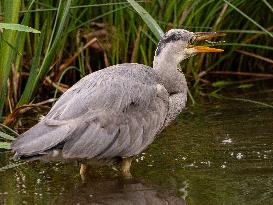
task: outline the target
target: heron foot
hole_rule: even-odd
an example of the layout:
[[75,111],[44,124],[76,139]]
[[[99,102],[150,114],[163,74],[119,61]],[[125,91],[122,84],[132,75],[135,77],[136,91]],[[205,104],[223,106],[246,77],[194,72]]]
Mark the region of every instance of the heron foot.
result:
[[133,158],[132,157],[128,157],[126,158],[122,158],[121,169],[121,170],[123,177],[131,179],[129,178],[132,178],[132,176],[130,172],[130,169]]
[[82,164],[81,162],[80,167],[80,173],[81,179],[83,183],[86,183],[86,177],[87,169],[87,165],[86,164]]

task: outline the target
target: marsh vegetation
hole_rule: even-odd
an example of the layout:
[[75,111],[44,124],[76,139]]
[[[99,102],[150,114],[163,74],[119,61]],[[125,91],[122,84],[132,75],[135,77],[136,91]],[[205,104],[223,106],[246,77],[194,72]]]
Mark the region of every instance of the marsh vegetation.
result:
[[[272,93],[273,63],[272,57],[273,49],[273,7],[268,0],[228,0],[162,1],[158,0],[144,1],[104,1],[62,0],[58,1],[48,0],[12,0],[0,0],[0,151],[9,150],[11,140],[36,122],[41,114],[46,111],[63,92],[85,75],[114,64],[129,62],[134,62],[151,65],[153,60],[155,49],[161,33],[173,28],[182,28],[192,31],[214,31],[223,32],[227,35],[218,40],[217,47],[221,47],[226,52],[219,54],[200,55],[183,62],[181,66],[187,78],[191,96],[189,102],[201,105],[211,99],[221,99],[236,100],[233,104],[219,113],[229,112],[234,115],[243,112],[243,118],[237,117],[243,122],[234,122],[234,116],[224,114],[219,120],[216,109],[208,115],[211,119],[206,119],[208,112],[203,110],[201,115],[197,108],[191,107],[186,113],[185,117],[178,120],[182,125],[177,128],[171,127],[163,134],[163,138],[148,150],[151,156],[161,155],[162,147],[173,147],[174,152],[166,154],[166,158],[157,162],[157,157],[152,157],[135,168],[136,175],[142,178],[149,178],[154,184],[162,183],[177,192],[183,188],[181,193],[186,196],[185,190],[191,194],[190,204],[200,204],[206,197],[217,200],[213,204],[227,200],[233,202],[247,199],[250,204],[251,200],[246,193],[257,194],[263,192],[264,203],[270,202],[272,184],[268,177],[270,177],[272,150],[266,145],[271,143],[272,129],[269,130],[272,111],[272,101],[262,98],[268,93]],[[12,169],[19,164],[9,164],[0,173],[7,181],[2,183],[0,197],[6,200],[4,192],[12,193],[6,199],[11,202],[16,198],[21,198],[31,203],[35,200],[39,203],[54,196],[54,192],[44,190],[37,184],[38,191],[28,183],[41,181],[40,174],[49,168],[45,165],[37,165],[39,172],[23,166],[17,170]],[[254,104],[250,109],[252,113],[258,113],[251,123],[261,123],[255,129],[244,124],[245,128],[238,133],[234,130],[252,117],[236,107],[248,107],[238,101]],[[210,185],[204,189],[209,191],[199,196],[195,192],[200,186],[200,178]],[[2,152],[0,156],[1,167],[8,164],[10,153]],[[236,179],[238,169],[241,174],[249,176],[248,180],[238,185]],[[60,190],[63,182],[48,182],[46,188]],[[229,188],[229,193],[217,192],[216,196],[208,195],[223,185]],[[60,164],[54,166],[54,176],[61,179],[67,177],[58,171]],[[12,190],[16,183],[27,187],[28,191],[18,186],[19,195]],[[184,131],[183,140],[175,142],[176,134]],[[75,172],[75,165],[67,165],[66,172]],[[212,150],[208,148],[211,134],[215,143]],[[244,190],[243,198],[231,197]],[[42,198],[30,198],[33,193],[42,194]],[[247,190],[248,184],[258,187],[257,191],[251,189]],[[212,177],[210,173],[216,173],[216,181],[214,186]],[[208,120],[211,127],[216,125],[215,130],[205,127]],[[148,12],[139,12],[138,3]],[[223,140],[236,140],[224,146]],[[216,127],[222,123],[233,127]],[[194,145],[194,150],[189,150],[187,144]],[[241,162],[237,157],[238,153],[243,154]],[[198,136],[206,130],[205,138],[199,141],[204,136]],[[189,183],[195,187],[190,189],[185,186]],[[232,185],[223,180],[226,176]],[[253,142],[244,136],[252,136]],[[162,178],[167,178],[169,182],[162,182]],[[192,152],[193,156],[186,156],[188,152]],[[238,192],[231,189],[234,184]],[[260,183],[266,183],[265,190]],[[149,168],[154,165],[154,173]],[[212,167],[208,165],[208,161],[212,162]],[[12,178],[15,171],[16,179]],[[68,183],[75,182],[72,178]],[[107,176],[107,171],[101,171]],[[243,161],[246,168],[242,168]],[[253,174],[258,170],[258,175]],[[17,27],[23,25],[29,27]],[[226,173],[226,167],[230,168]],[[192,169],[196,174],[192,174]]]

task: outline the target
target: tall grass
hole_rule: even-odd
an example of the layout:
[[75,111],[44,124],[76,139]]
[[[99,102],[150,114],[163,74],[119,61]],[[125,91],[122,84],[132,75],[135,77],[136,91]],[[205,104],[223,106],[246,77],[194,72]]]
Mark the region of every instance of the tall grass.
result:
[[23,93],[17,105],[22,105],[28,103],[33,95],[35,91],[38,87],[40,82],[45,78],[45,76],[49,70],[52,63],[60,45],[61,38],[64,38],[63,33],[64,29],[67,19],[70,6],[72,0],[68,0],[66,1],[60,1],[59,3],[57,12],[50,40],[47,46],[47,49],[43,61],[39,67],[39,60],[41,55],[41,51],[45,38],[47,23],[47,21],[44,22],[44,26],[42,30],[42,34],[38,42],[36,53],[34,57],[32,66],[30,71],[30,75]]
[[[14,51],[11,46],[13,44],[11,43],[15,37],[16,33],[16,31],[12,30],[6,30],[1,34],[1,40],[0,57],[1,55],[0,62],[0,116],[2,115],[2,111],[4,107],[4,101],[6,97],[7,91],[7,86],[10,70],[11,72],[12,66],[12,59]],[[8,1],[10,0],[5,0],[4,3],[4,8],[3,8],[5,12],[4,14],[4,18],[6,23],[16,23],[18,22],[20,6],[20,0]]]
[[[187,76],[190,87],[197,94],[208,94],[207,90],[218,92],[225,87],[249,87],[257,85],[252,77],[247,78],[237,74],[259,73],[272,74],[272,54],[273,46],[272,30],[273,14],[272,7],[267,1],[227,0],[220,1],[210,0],[180,1],[176,0],[164,1],[143,1],[138,3],[149,13],[139,12],[136,5],[132,7],[135,1],[99,1],[68,0],[56,1],[48,0],[31,2],[15,0],[15,1],[2,0],[5,6],[0,6],[0,22],[15,23],[20,23],[42,31],[40,35],[5,30],[1,35],[1,39],[5,38],[6,40],[17,39],[12,48],[1,40],[0,93],[0,117],[4,111],[6,116],[17,107],[35,101],[40,101],[53,97],[56,88],[61,92],[78,80],[83,73],[90,73],[108,65],[127,62],[136,62],[151,65],[161,29],[165,32],[171,28],[182,28],[193,31],[223,31],[227,33],[224,47],[226,53],[218,55],[203,55],[195,57],[182,64],[183,69]],[[144,22],[150,14],[161,27],[154,30]],[[66,72],[69,66],[77,67]],[[269,15],[260,15],[261,10]],[[233,72],[232,76],[225,71]],[[246,86],[240,86],[246,82]],[[81,71],[78,75],[77,69]]]

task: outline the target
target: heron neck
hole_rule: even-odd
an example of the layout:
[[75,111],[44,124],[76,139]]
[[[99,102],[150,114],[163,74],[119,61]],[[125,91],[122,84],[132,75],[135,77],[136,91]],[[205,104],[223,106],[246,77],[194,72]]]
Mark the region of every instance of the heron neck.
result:
[[177,70],[178,66],[178,64],[182,61],[181,56],[180,58],[176,55],[172,55],[173,52],[161,52],[159,55],[154,57],[153,65],[153,69],[157,72],[163,84],[169,93],[176,93],[184,91],[187,89],[187,85],[186,80],[183,73]]

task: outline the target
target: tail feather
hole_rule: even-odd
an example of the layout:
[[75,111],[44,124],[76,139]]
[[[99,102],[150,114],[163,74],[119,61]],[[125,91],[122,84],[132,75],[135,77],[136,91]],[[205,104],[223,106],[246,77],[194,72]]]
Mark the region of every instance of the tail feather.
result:
[[68,137],[72,134],[75,129],[75,125],[72,124],[74,123],[68,123],[59,125],[55,125],[51,126],[46,123],[44,122],[46,121],[41,121],[41,122],[37,124],[26,132],[21,135],[16,139],[15,139],[11,145],[12,150],[15,152],[15,158],[28,157],[43,154],[48,150],[61,143]]

